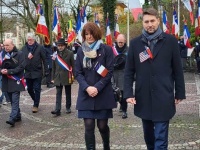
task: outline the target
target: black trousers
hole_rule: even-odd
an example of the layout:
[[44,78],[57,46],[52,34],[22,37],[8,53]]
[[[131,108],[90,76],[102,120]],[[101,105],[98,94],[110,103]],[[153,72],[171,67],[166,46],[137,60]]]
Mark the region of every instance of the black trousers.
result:
[[[56,111],[60,111],[61,110],[61,106],[62,102],[61,104],[62,100],[62,92],[63,86],[56,86],[56,109],[55,107]],[[66,85],[64,86],[65,88],[66,102],[66,109],[69,109],[71,106],[71,85]]]
[[41,88],[41,84],[42,78],[40,77],[41,78],[29,79],[27,77],[26,82],[28,88],[27,89],[29,94],[34,102],[33,106],[35,107],[39,107],[40,100]]
[[51,84],[52,77],[51,73],[52,75],[52,69],[50,67],[49,72],[49,73],[46,77],[46,83],[47,85]]
[[121,108],[123,112],[127,112],[127,109],[128,105],[126,101],[127,100],[123,98],[123,91],[121,91],[122,95],[122,100],[120,102]]

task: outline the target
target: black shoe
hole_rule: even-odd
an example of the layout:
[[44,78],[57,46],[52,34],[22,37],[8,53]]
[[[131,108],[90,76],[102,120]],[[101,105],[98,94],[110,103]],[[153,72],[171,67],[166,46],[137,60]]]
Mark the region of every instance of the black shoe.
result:
[[60,111],[53,110],[55,111],[51,111],[51,114],[53,114],[57,116],[60,116],[61,115]]
[[49,84],[48,83],[47,88],[53,88],[55,86],[53,84]]
[[71,113],[71,109],[69,108],[70,109],[66,109],[66,113],[68,114]]
[[126,119],[128,117],[126,112],[123,112],[122,117],[122,119]]
[[15,120],[15,122],[20,122],[22,120],[21,117],[17,117],[13,120]]
[[15,121],[13,120],[10,120],[8,121],[5,122],[13,127],[15,126]]

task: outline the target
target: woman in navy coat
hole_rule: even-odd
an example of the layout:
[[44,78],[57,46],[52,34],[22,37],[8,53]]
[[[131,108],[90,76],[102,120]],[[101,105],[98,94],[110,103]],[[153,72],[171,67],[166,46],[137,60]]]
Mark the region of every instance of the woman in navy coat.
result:
[[113,117],[112,109],[117,107],[117,105],[115,101],[112,88],[111,79],[113,72],[113,53],[111,47],[104,45],[101,39],[102,35],[100,28],[94,23],[88,22],[84,27],[82,32],[82,36],[84,41],[82,44],[81,48],[78,49],[77,57],[75,65],[75,76],[79,84],[79,88],[76,109],[77,107],[78,113],[78,118],[83,118],[85,127],[85,136],[86,148],[89,150],[95,150],[95,133],[94,135],[95,127],[95,120],[97,120],[97,126],[100,132],[103,141],[103,145],[105,150],[110,150],[109,141],[109,137],[110,133],[108,123],[108,119]]

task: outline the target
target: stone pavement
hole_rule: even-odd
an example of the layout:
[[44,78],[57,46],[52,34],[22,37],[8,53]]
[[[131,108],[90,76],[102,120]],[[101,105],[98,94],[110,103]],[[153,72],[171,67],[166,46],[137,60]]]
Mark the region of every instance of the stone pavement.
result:
[[[21,94],[20,106],[22,114],[22,121],[16,124],[14,128],[5,123],[9,116],[11,106],[7,105],[0,107],[0,150],[69,150],[81,150],[85,149],[84,138],[84,128],[82,119],[77,119],[77,113],[75,109],[77,94],[78,84],[74,83],[72,92],[73,94],[72,103],[72,114],[65,114],[65,105],[64,96],[63,94],[62,112],[60,117],[53,117],[50,112],[54,109],[55,103],[55,88],[47,89],[46,86],[42,86],[41,102],[38,113],[34,114],[31,112],[32,102],[26,91]],[[186,90],[187,94],[187,99],[185,100],[177,106],[177,113],[170,123],[169,140],[169,149],[178,149],[182,150],[189,149],[200,150],[200,76],[193,73],[185,73]],[[132,150],[136,149],[139,150],[144,150],[146,147],[143,138],[141,123],[140,119],[133,115],[133,106],[129,105],[128,112],[128,119],[123,120],[119,111],[118,108],[114,110],[114,118],[109,121],[111,136],[111,150],[123,150],[127,149]],[[96,133],[97,149],[102,149],[101,138],[99,133],[96,128]]]

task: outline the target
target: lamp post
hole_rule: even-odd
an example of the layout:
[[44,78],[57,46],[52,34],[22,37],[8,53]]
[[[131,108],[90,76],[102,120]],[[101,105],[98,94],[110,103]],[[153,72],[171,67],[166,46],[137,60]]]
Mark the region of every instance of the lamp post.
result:
[[163,14],[163,8],[161,0],[158,0],[158,12],[160,17],[162,18]]
[[0,41],[2,44],[3,40],[3,25],[2,12],[2,0],[0,2],[1,2],[0,5],[1,9],[0,16],[0,34],[1,40]]
[[130,17],[129,14],[130,16],[129,4],[129,0],[127,0],[127,46],[129,46],[129,40],[130,42],[129,35],[130,37],[129,33],[130,35],[129,30],[129,21]]

